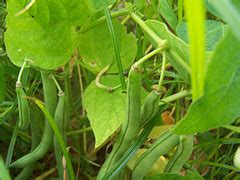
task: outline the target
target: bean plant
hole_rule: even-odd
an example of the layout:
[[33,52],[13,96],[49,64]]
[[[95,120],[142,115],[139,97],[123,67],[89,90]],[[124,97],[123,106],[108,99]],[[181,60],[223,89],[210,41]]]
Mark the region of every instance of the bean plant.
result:
[[145,180],[162,179],[240,179],[240,142],[239,138],[240,98],[240,1],[236,0],[73,0],[2,0],[0,6],[0,141],[0,179],[6,180],[11,179],[23,180],[32,179],[95,179],[99,180],[120,179]]

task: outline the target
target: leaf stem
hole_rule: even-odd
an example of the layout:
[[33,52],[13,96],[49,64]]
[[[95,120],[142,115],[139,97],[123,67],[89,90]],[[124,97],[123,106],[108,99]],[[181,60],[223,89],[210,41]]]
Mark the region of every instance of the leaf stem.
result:
[[162,67],[160,76],[158,84],[158,89],[160,90],[163,84],[164,76],[165,72],[166,60],[166,52],[164,52],[162,53],[163,57],[162,62]]
[[62,94],[63,92],[63,91],[60,86],[58,82],[54,76],[52,75],[50,75],[50,78],[52,78],[58,90],[58,94]]
[[25,67],[27,63],[28,62],[24,61],[22,66],[19,72],[16,84],[16,87],[20,85],[21,83],[21,78]]
[[111,65],[108,65],[106,66],[100,71],[96,77],[95,82],[96,87],[100,88],[101,89],[105,90],[109,92],[112,92],[112,88],[101,83],[100,81],[102,76],[109,70],[110,66]]
[[138,61],[134,64],[134,68],[138,68],[147,60],[153,56],[161,52],[161,50],[162,52],[164,48],[160,47],[156,49],[149,53],[143,57]]
[[181,98],[186,97],[186,96],[191,94],[192,93],[186,90],[185,90],[183,91],[182,91],[178,93],[167,97],[160,100],[159,106],[172,102]]
[[32,63],[32,60],[29,59],[25,59],[19,72],[16,84],[16,88],[17,87],[21,86],[21,79],[23,72],[25,68],[28,63]]
[[35,4],[36,0],[31,0],[30,3],[19,12],[15,14],[16,17],[21,15],[25,13],[27,11]]
[[161,39],[150,27],[146,25],[144,21],[135,13],[132,11],[130,11],[130,14],[134,21],[139,24],[140,27],[150,36],[151,36],[151,37],[158,45],[158,47],[166,48],[167,46],[166,40]]

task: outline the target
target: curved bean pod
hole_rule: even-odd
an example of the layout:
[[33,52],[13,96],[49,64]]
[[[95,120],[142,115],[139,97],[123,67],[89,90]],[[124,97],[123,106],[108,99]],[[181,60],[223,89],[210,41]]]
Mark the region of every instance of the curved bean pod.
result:
[[[39,109],[38,110],[36,106],[31,106],[30,116],[31,120],[30,124],[31,132],[32,142],[31,147],[31,151],[33,151],[38,145],[41,139],[41,129],[39,127],[39,120],[41,120],[41,117]],[[31,163],[23,169],[19,175],[14,179],[17,180],[29,179],[30,175],[31,176],[35,166],[35,163]]]
[[188,135],[190,136],[180,136],[180,143],[177,149],[173,155],[168,162],[166,166],[164,171],[167,172],[175,173],[179,173],[184,164],[185,164],[191,155],[192,153],[194,141],[194,136],[192,135]]
[[[56,122],[58,128],[62,135],[63,135],[64,139],[66,139],[66,137],[64,137],[65,129],[65,124],[64,120],[66,115],[66,107],[65,109],[66,101],[66,96],[64,92],[59,92],[58,97],[59,95],[59,99],[58,104],[56,109],[54,118]],[[57,164],[58,174],[60,178],[63,178],[63,166],[62,161],[63,155],[61,147],[60,147],[58,142],[56,138],[54,136],[54,149],[55,157]]]
[[[36,149],[30,153],[22,157],[16,161],[11,164],[10,167],[22,168],[30,164],[31,163],[35,162],[40,159],[45,155],[52,144],[53,138],[53,131],[50,125],[46,119],[45,121],[45,127],[44,131],[43,136],[40,143]],[[51,115],[54,116],[55,111],[57,104],[57,92],[56,87],[54,81],[50,78],[49,77],[49,73],[41,71],[41,76],[42,74],[43,88],[45,104],[46,108]]]
[[141,125],[147,124],[149,120],[153,118],[157,113],[159,109],[159,101],[161,96],[161,92],[159,90],[155,89],[155,86],[153,86],[153,90],[151,92],[145,99],[144,104],[141,110],[141,114],[140,117],[141,121]]
[[17,82],[16,87],[16,92],[18,101],[19,117],[19,121],[18,125],[20,129],[25,130],[29,127],[30,121],[30,113],[29,109],[28,100],[27,101],[26,96],[21,83],[19,82]]
[[116,163],[117,161],[124,153],[131,144],[133,140],[137,135],[139,132],[141,123],[140,122],[141,100],[141,74],[137,68],[134,68],[134,64],[129,71],[129,76],[127,92],[127,115],[126,119],[123,123],[122,125],[122,129],[119,134],[114,145],[113,149],[105,162],[98,175],[98,179],[102,179],[107,171],[108,171],[109,167]]
[[140,180],[144,178],[144,177],[148,172],[154,164],[159,158],[161,156],[168,153],[170,151],[179,143],[179,136],[175,134],[174,135],[171,131],[167,131],[147,150],[136,162],[133,169],[132,176],[132,180]]

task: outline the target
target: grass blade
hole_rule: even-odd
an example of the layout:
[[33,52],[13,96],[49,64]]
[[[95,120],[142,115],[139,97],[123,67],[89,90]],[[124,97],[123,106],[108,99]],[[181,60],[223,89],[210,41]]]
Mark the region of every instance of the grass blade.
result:
[[190,55],[191,71],[192,89],[193,98],[194,100],[199,97],[203,94],[204,85],[205,73],[205,40],[204,36],[205,32],[205,26],[204,22],[205,20],[205,12],[204,5],[202,0],[198,0],[194,1],[190,0],[186,0],[185,3],[186,15],[188,22],[189,35],[190,45]]
[[109,10],[107,6],[106,0],[102,0],[104,1],[104,11],[107,19],[107,23],[109,28],[109,30],[113,44],[116,57],[117,67],[118,65],[119,76],[123,92],[124,91],[126,91],[126,86],[125,82],[123,69],[121,59],[119,48],[119,45],[114,28],[111,17]]

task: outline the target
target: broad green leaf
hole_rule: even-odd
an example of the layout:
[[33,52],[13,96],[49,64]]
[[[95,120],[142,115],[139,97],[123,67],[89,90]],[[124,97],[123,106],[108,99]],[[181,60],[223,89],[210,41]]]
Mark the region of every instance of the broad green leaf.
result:
[[[187,44],[181,39],[176,36],[170,32],[165,24],[155,20],[147,20],[146,23],[160,38],[165,39],[167,40],[169,47],[169,48],[166,54],[167,54],[168,60],[178,72],[186,82],[189,82],[189,78],[188,71],[185,69],[189,68],[189,48]],[[157,47],[157,45],[154,40],[149,37],[150,40],[155,47]]]
[[[84,93],[84,107],[86,110],[88,119],[89,119],[96,141],[95,146],[96,148],[106,141],[120,126],[124,120],[126,116],[126,94],[122,92],[121,88],[118,89],[110,93],[105,90],[98,88],[95,84],[94,80],[87,88]],[[119,86],[120,84],[118,76],[114,75],[115,76],[107,76],[101,79],[103,84],[112,87]],[[142,88],[142,101],[147,96],[146,91]]]
[[172,29],[174,32],[176,29],[176,25],[177,27],[178,21],[176,15],[168,0],[159,0],[158,3],[158,11],[159,11],[161,15],[164,19],[169,25]]
[[209,12],[217,17],[222,18],[221,14],[219,14],[219,13],[214,7],[211,3],[211,0],[203,0],[205,1],[205,5],[208,12]]
[[74,25],[76,25],[80,26],[84,25],[87,20],[94,11],[91,0],[80,0],[82,1],[76,0],[60,0],[64,6],[66,10],[68,13],[69,22]]
[[[87,67],[93,71],[99,71],[107,65],[113,63],[109,71],[110,72],[118,72],[118,69],[116,61],[116,57],[112,41],[110,37],[110,33],[108,27],[107,22],[103,22],[105,23],[100,24],[94,28],[84,33],[80,34],[80,38],[79,51],[82,58]],[[130,67],[134,60],[136,56],[137,47],[136,44],[136,39],[132,33],[127,34],[126,28],[117,20],[115,19],[113,22],[114,27],[119,44],[120,54],[122,62],[123,68],[124,70]]]
[[104,7],[104,1],[106,1],[107,5],[111,5],[115,3],[117,1],[115,0],[92,0],[92,2],[94,6],[94,7],[96,10],[101,9]]
[[139,10],[143,9],[146,5],[147,2],[144,0],[138,0],[134,1],[134,3],[135,7]]
[[153,176],[149,176],[143,179],[146,180],[203,180],[203,176],[202,178],[201,175],[196,172],[190,171],[188,171],[187,175],[183,176],[179,175],[180,174],[166,173],[158,174]]
[[73,53],[76,46],[77,40],[77,36],[74,27],[72,27],[68,19],[68,14],[65,8],[62,4],[60,0],[43,0],[37,1],[31,10],[17,17],[16,18],[15,14],[21,11],[25,6],[27,1],[23,0],[7,0],[7,9],[8,13],[6,21],[7,30],[5,34],[5,43],[8,55],[13,63],[18,66],[21,66],[25,58],[33,60],[32,66],[44,69],[55,69],[61,66],[69,60]]
[[[221,38],[223,36],[224,30],[224,25],[221,23],[217,21],[210,20],[206,20],[208,21],[205,21],[205,30],[206,46],[206,50],[212,51],[217,43]],[[177,35],[187,43],[189,43],[188,34],[187,23],[185,22],[181,22],[177,27]]]
[[236,118],[240,117],[240,113],[239,109],[240,105],[239,93],[240,91],[240,41],[236,40],[238,39],[229,32],[227,35],[217,48],[208,67],[206,75],[205,84],[204,95],[200,98],[193,102],[188,111],[185,117],[178,123],[174,129],[174,132],[178,134],[192,134],[198,132],[202,132],[228,124],[232,123]]
[[3,180],[11,180],[10,174],[9,173],[7,169],[1,156],[0,157],[0,173],[1,171],[0,175],[0,179]]
[[[126,99],[125,95],[122,92],[121,88],[118,89],[110,93],[105,90],[96,87],[94,80],[87,88],[84,93],[84,107],[87,112],[87,117],[88,117],[96,139],[95,147],[99,146],[107,140],[120,126],[125,117]],[[113,77],[106,77],[103,82],[104,84],[112,87],[118,85],[114,82],[119,82],[118,75]]]
[[236,38],[240,39],[240,33],[239,29],[240,25],[240,1],[238,0],[222,0],[220,4],[218,0],[212,0],[208,2],[218,11],[218,12],[222,17],[229,25],[236,37]]

